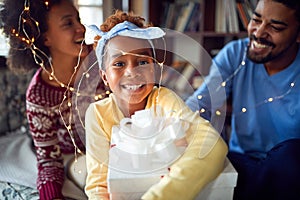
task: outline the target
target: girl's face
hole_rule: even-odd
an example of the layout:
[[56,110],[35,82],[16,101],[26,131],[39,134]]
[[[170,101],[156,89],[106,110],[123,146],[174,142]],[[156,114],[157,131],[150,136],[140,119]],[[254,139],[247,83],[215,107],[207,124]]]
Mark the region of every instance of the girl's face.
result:
[[128,37],[118,36],[110,39],[106,47],[106,53],[104,57],[104,63],[105,70],[100,72],[104,81],[110,88],[115,95],[118,103],[121,108],[136,108],[136,110],[144,108],[146,104],[148,95],[152,91],[154,84],[154,61],[152,55],[153,55],[151,47],[147,40],[136,39]]
[[[49,48],[51,56],[54,58],[56,56],[67,56],[78,57],[81,49],[81,44],[84,38],[85,28],[80,21],[79,14],[77,10],[71,2],[67,0],[63,0],[60,4],[54,5],[49,12],[48,17],[48,30],[45,34],[45,45]],[[82,56],[86,56],[89,52],[87,45],[83,45],[83,49],[81,55]]]

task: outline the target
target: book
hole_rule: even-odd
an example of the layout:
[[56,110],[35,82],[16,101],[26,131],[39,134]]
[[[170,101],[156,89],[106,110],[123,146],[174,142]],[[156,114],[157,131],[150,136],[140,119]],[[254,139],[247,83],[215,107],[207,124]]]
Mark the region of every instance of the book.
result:
[[225,33],[226,31],[226,14],[225,5],[226,1],[222,0],[216,0],[216,4],[215,23],[215,31],[219,33]]
[[247,30],[248,24],[249,23],[246,12],[245,11],[241,2],[237,2],[236,4],[238,12],[239,17],[245,30]]
[[163,27],[171,29],[173,27],[175,14],[175,4],[173,3],[169,3],[167,4],[166,5],[165,11],[166,10],[167,10],[166,13],[165,19],[165,23],[164,23]]
[[177,20],[175,30],[182,32],[185,31],[186,28],[191,17],[193,9],[194,9],[195,4],[196,3],[195,2],[191,2],[191,1],[186,4],[185,4],[181,10],[180,15]]
[[183,70],[181,75],[178,79],[175,86],[176,90],[181,91],[183,91],[186,87],[187,89],[187,83],[188,85],[190,81],[193,76],[193,73],[194,75],[196,69],[195,68],[191,63],[187,63],[184,69]]
[[237,10],[235,4],[235,0],[227,0],[227,5],[226,3],[227,7],[226,9],[227,11],[228,17],[226,17],[228,21],[228,32],[233,33],[239,32],[239,28],[238,19]]
[[184,31],[188,31],[193,32],[199,31],[200,25],[200,18],[202,17],[201,14],[202,14],[200,8],[201,7],[200,3],[196,2],[195,2],[193,10],[186,26]]

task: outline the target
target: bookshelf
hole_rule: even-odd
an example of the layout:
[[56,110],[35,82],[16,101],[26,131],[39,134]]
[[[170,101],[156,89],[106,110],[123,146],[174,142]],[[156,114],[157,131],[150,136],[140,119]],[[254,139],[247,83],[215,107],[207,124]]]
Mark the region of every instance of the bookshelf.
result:
[[[183,30],[178,30],[188,35],[192,35],[210,53],[210,51],[224,46],[229,41],[247,36],[246,28],[251,16],[251,13],[255,6],[258,0],[195,0],[191,1],[185,0],[164,0],[160,1],[148,0],[149,6],[149,20],[156,26],[164,28],[176,29],[176,22],[173,22],[173,26],[167,23],[173,20],[168,19],[173,13],[167,10],[172,6],[175,11],[175,21],[179,21],[182,16],[181,11],[184,7],[188,7],[193,2],[199,4],[198,9],[197,21],[193,31],[191,28]],[[219,29],[220,24],[227,25]],[[187,20],[192,22],[193,20]]]
[[[156,26],[173,29],[180,27],[179,31],[190,37],[203,47],[210,56],[214,57],[223,46],[230,41],[245,37],[247,37],[246,27],[250,17],[250,11],[254,9],[254,5],[256,5],[257,0],[195,0],[191,1],[185,0],[163,0],[159,1],[149,0],[142,0],[143,2],[148,4],[148,20]],[[200,75],[207,75],[210,64],[205,63],[206,60],[199,51],[191,46],[189,46],[188,53],[194,56],[192,59],[192,65],[200,65],[201,69],[199,73],[192,73],[193,78]],[[186,45],[185,41],[181,43],[177,41],[177,34],[167,34],[167,43],[174,48],[182,48]],[[177,57],[170,54],[168,54],[167,64],[170,65],[180,62]],[[193,21],[194,27],[190,25],[186,24],[185,27],[181,24],[181,26],[175,25],[180,20],[188,23]],[[188,9],[188,11],[193,16],[187,17],[187,13],[181,12],[184,8]],[[171,22],[170,15],[178,19],[173,19],[173,25],[170,25]],[[129,9],[135,11],[135,8],[129,6]],[[173,8],[173,13],[170,11],[171,5]],[[218,27],[226,24],[226,27]],[[186,20],[182,20],[182,19],[185,15]],[[133,1],[141,1],[139,0],[130,0]],[[195,7],[197,11],[195,15]],[[192,83],[194,81],[189,79]]]

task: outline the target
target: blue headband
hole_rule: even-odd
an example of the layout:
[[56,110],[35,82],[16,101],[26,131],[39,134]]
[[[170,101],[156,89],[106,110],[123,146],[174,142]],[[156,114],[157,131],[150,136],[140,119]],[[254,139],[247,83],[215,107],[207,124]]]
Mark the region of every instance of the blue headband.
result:
[[88,44],[93,44],[95,36],[99,35],[101,38],[98,42],[95,50],[98,61],[98,62],[102,61],[103,52],[106,42],[116,36],[125,36],[133,38],[151,40],[151,39],[155,39],[162,38],[165,34],[165,32],[161,29],[157,27],[140,28],[134,24],[127,21],[123,21],[125,22],[120,23],[113,27],[110,31],[106,32],[102,32],[96,25],[91,25],[87,27],[86,28],[85,39],[85,43]]

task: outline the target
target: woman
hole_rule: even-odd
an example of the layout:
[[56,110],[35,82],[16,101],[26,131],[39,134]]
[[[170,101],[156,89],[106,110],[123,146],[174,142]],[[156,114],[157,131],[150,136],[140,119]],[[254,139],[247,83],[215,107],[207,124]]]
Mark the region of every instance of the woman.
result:
[[[74,126],[74,118],[72,112],[72,108],[71,99],[74,94],[74,83],[77,72],[81,62],[90,52],[90,48],[83,43],[85,31],[85,27],[81,24],[78,11],[74,6],[72,0],[28,1],[23,2],[18,0],[5,0],[3,6],[1,13],[1,17],[5,34],[10,38],[10,49],[8,57],[8,65],[12,70],[25,71],[37,69],[28,88],[26,98],[27,114],[30,130],[35,148],[38,164],[38,174],[37,187],[39,191],[40,199],[64,199],[63,190],[65,175],[65,165],[75,152],[84,153],[84,144],[79,135],[80,129]],[[77,170],[77,174],[82,180],[77,185],[83,189],[85,174]]]

